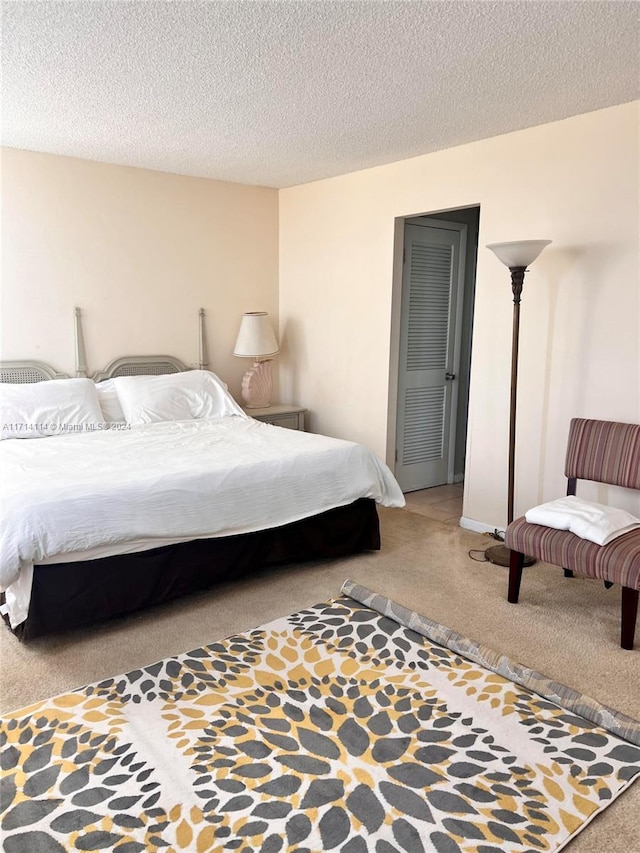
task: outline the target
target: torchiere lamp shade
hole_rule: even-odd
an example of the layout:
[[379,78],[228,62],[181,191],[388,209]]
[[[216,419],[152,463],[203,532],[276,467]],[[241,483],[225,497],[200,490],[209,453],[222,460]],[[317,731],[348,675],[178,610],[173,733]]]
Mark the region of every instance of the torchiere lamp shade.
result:
[[510,268],[527,267],[535,261],[544,248],[553,241],[548,240],[529,240],[525,241],[519,241],[488,244],[486,247],[492,250],[501,262]]

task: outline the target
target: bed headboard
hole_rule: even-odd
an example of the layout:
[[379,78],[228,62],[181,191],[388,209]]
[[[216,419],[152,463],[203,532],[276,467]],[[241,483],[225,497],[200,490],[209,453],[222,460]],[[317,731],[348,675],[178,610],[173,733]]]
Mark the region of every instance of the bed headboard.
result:
[[19,361],[8,361],[0,362],[0,383],[7,383],[15,384],[26,383],[32,383],[54,379],[66,379],[70,377],[66,374],[58,372],[50,366],[42,362],[33,360],[23,360]]
[[[148,375],[150,376],[187,371],[192,369],[176,357],[165,355],[157,356],[127,356],[114,359],[101,371],[95,372],[91,377],[95,383],[121,376]],[[58,372],[43,362],[31,360],[0,362],[0,383],[31,383],[53,379],[70,379],[68,374]],[[74,311],[74,337],[76,361],[76,377],[88,377],[80,308],[76,307]],[[199,361],[197,366],[201,369],[207,369],[209,365],[205,323],[205,309],[199,308]]]
[[[156,356],[127,356],[114,359],[101,371],[95,372],[91,377],[96,383],[120,376],[157,375],[188,371],[192,368],[187,366],[178,358],[166,355],[158,355]],[[205,312],[202,307],[199,311],[199,358],[198,367],[205,370],[208,366],[208,359],[205,324]]]
[[156,356],[127,356],[113,360],[101,371],[95,372],[91,377],[95,382],[99,382],[116,377],[126,376],[167,374],[186,371],[191,369],[177,358],[166,355]]

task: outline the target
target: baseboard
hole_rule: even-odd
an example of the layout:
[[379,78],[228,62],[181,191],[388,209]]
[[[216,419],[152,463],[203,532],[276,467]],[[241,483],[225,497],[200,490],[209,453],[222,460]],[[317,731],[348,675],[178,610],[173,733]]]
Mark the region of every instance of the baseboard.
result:
[[483,533],[494,533],[495,529],[502,530],[505,529],[500,526],[487,524],[465,517],[461,517],[460,522],[460,527],[474,532]]

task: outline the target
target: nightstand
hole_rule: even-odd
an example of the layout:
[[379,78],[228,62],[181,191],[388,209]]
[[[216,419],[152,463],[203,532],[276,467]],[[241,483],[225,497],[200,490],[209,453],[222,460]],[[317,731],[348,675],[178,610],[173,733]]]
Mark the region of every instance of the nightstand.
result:
[[278,426],[301,431],[305,431],[305,415],[306,409],[299,406],[279,404],[274,403],[268,407],[262,408],[244,408],[245,413],[256,420]]

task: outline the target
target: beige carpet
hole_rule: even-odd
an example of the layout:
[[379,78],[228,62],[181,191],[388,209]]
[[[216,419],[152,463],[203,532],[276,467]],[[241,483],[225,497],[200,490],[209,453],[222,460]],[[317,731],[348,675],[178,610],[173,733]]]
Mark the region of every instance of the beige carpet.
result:
[[[543,673],[635,717],[640,717],[640,637],[633,652],[619,649],[620,594],[616,587],[607,592],[598,582],[564,578],[560,569],[539,564],[524,571],[520,605],[506,603],[507,569],[470,560],[468,551],[492,544],[486,538],[405,510],[380,510],[384,549],[379,553],[360,555],[347,559],[280,568],[138,615],[86,630],[20,645],[7,630],[0,630],[1,711],[7,711],[108,676],[115,675],[252,627],[337,595],[346,576],[482,642]],[[640,851],[640,782],[635,785],[582,832],[569,847],[576,853],[601,853],[605,851]]]

